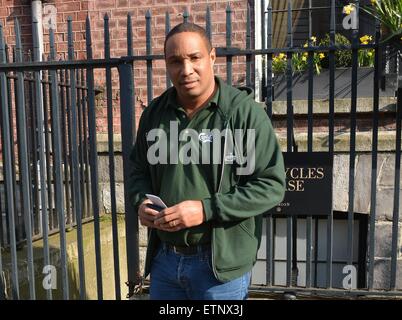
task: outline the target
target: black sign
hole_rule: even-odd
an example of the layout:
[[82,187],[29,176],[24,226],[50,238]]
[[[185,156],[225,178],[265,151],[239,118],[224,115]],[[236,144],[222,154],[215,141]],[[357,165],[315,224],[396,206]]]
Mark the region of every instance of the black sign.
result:
[[286,191],[284,200],[277,206],[272,209],[267,213],[271,214],[298,215],[330,215],[332,211],[332,190],[333,160],[327,152],[293,152],[291,153],[283,153],[286,171]]

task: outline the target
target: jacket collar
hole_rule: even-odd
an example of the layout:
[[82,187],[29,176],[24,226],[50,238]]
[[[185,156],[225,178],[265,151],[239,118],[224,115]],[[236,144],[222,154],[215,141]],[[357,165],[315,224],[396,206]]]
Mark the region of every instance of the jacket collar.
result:
[[[252,89],[247,87],[235,88],[226,84],[219,76],[215,76],[215,80],[219,87],[219,94],[214,96],[211,102],[214,102],[218,108],[217,109],[220,115],[224,120],[228,120],[235,109],[235,107],[241,101],[249,98],[252,93]],[[164,107],[172,107],[177,108],[178,104],[177,99],[177,93],[175,88],[171,86],[166,92],[167,100]]]
[[[174,88],[176,87],[172,87],[167,90],[167,101],[165,105],[167,107],[169,107],[174,109],[183,108],[180,104],[177,99],[177,90]],[[212,98],[208,101],[209,106],[214,106],[219,107],[220,92],[221,92],[217,77],[215,75],[215,82],[218,83],[218,89],[217,91]]]

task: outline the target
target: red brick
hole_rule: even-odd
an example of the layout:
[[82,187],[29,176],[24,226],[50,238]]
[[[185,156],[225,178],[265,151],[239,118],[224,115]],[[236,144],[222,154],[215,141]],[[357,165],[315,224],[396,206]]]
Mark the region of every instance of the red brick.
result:
[[93,2],[91,1],[86,1],[84,0],[79,2],[81,2],[81,10],[88,10],[89,2]]
[[117,3],[117,8],[119,8],[128,7],[129,3],[129,1],[127,0],[118,0]]
[[160,5],[167,5],[169,1],[170,0],[152,0],[152,4],[153,6]]
[[95,3],[95,9],[102,10],[116,8],[116,0],[96,0]]
[[[167,11],[171,16],[172,14],[169,7],[164,7],[164,6],[162,7],[153,7],[152,10],[152,14],[153,18],[158,17],[163,17],[163,19],[165,19],[166,13]],[[165,23],[165,20],[163,20],[163,27]]]
[[127,20],[128,10],[126,9],[120,9],[122,10],[118,9],[120,10],[114,10],[112,13],[111,19],[118,19],[123,17],[125,18],[125,22],[127,22]]
[[[123,29],[118,30],[113,30],[110,35],[110,38],[113,39],[125,39],[125,46],[127,46],[127,31],[125,29]],[[115,43],[118,47],[119,49],[121,44],[121,43]]]
[[59,4],[57,4],[57,9],[58,13],[63,12],[77,12],[81,10],[81,7],[80,2],[63,2]]
[[188,4],[188,1],[184,0],[170,0],[170,4],[172,5],[187,4]]
[[150,5],[150,0],[130,0],[129,2],[129,6],[132,7],[149,7]]
[[152,32],[152,36],[154,40],[156,37],[160,37],[165,38],[165,29],[160,27],[156,28],[153,28]]
[[76,17],[76,21],[85,21],[87,17],[88,13],[87,11],[82,11],[75,13],[77,14]]
[[[245,1],[241,1],[237,0],[239,1],[232,1],[230,2],[230,6],[232,13],[232,14],[239,9],[246,9],[247,7],[247,2]],[[217,11],[221,10],[225,10],[225,12],[228,5],[228,2],[224,1],[226,2],[217,2],[216,5],[216,9]]]

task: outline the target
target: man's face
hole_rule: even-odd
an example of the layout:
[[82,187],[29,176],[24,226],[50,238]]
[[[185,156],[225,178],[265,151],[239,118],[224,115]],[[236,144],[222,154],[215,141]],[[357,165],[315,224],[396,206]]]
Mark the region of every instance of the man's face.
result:
[[174,35],[167,40],[166,47],[165,56],[167,72],[180,97],[190,99],[201,97],[214,85],[214,76],[213,67],[215,60],[215,48],[209,52],[205,41],[198,33],[190,32],[183,32]]

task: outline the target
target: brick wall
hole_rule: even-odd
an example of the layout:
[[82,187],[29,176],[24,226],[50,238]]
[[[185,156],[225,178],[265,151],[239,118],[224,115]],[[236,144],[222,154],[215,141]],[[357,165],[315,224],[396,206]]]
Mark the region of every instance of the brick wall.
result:
[[[146,55],[146,30],[145,17],[146,11],[150,10],[152,17],[152,50],[154,54],[162,54],[165,35],[165,13],[170,12],[171,27],[183,21],[182,14],[187,7],[190,16],[189,21],[205,26],[205,16],[207,5],[210,5],[212,25],[212,37],[214,46],[225,46],[225,12],[228,1],[213,1],[145,0],[102,0],[91,2],[89,7],[92,25],[92,36],[95,57],[103,58],[103,18],[106,13],[110,16],[111,56],[118,56],[126,55],[127,49],[126,32],[127,14],[131,12],[133,27],[133,43],[135,55]],[[232,45],[244,48],[246,33],[246,9],[247,1],[243,0],[231,1],[233,11],[232,18],[233,26]],[[135,77],[136,113],[138,119],[144,106],[148,104],[147,97],[147,83],[145,62],[137,62],[134,69]],[[158,96],[166,89],[165,65],[163,60],[153,62],[153,97]],[[237,84],[244,82],[245,68],[244,59],[233,58],[233,83]],[[218,75],[226,79],[226,64],[224,58],[219,58],[215,69]],[[100,116],[98,122],[99,130],[106,131],[105,123]],[[97,84],[104,87],[103,76],[99,73]],[[118,92],[113,91],[114,105],[118,105]],[[99,111],[104,109],[104,101],[98,100]],[[120,121],[115,119],[115,125]],[[106,110],[98,112],[106,113]],[[116,113],[116,118],[120,117]]]
[[14,29],[14,18],[18,18],[21,28],[21,33],[22,41],[27,48],[31,48],[32,46],[31,10],[31,6],[30,1],[22,0],[9,1],[7,0],[0,0],[0,21],[3,26],[4,35],[6,43],[11,46],[15,44]]
[[[229,2],[232,10],[232,46],[236,47],[245,48],[247,0],[235,0],[231,1],[221,0],[212,1],[208,0],[197,1],[171,0],[112,0],[66,1],[57,0],[53,1],[44,1],[43,5],[54,4],[57,10],[57,27],[55,35],[56,47],[59,58],[65,58],[67,54],[67,20],[70,16],[73,21],[73,35],[76,58],[81,59],[86,58],[85,41],[85,20],[88,13],[91,20],[93,49],[94,58],[104,58],[104,48],[103,41],[104,37],[103,20],[105,14],[109,14],[110,26],[111,56],[117,57],[127,55],[127,45],[126,26],[128,13],[132,14],[134,55],[144,55],[146,51],[146,35],[145,13],[149,9],[152,15],[152,49],[154,54],[162,54],[165,34],[165,13],[169,11],[172,27],[183,21],[182,14],[186,8],[190,14],[189,21],[205,26],[205,15],[208,4],[211,10],[212,30],[212,39],[214,47],[225,46],[226,40],[226,7]],[[15,43],[13,17],[18,17],[22,30],[24,48],[26,52],[32,47],[31,14],[31,8],[30,1],[17,0],[12,2],[1,0],[0,20],[4,25],[7,43],[11,45]],[[136,104],[136,115],[138,120],[143,107],[147,105],[146,67],[144,62],[135,62],[134,77]],[[160,95],[166,89],[165,65],[163,60],[153,62],[153,97]],[[115,132],[120,132],[118,74],[114,70],[113,75],[113,86],[114,126]],[[99,132],[107,132],[105,94],[100,94],[97,99],[97,126]],[[233,84],[245,84],[245,57],[233,57]],[[218,58],[216,64],[216,73],[226,79],[226,58]],[[105,90],[105,71],[95,71],[95,85]],[[48,31],[44,28],[44,46],[45,54],[49,53]]]

